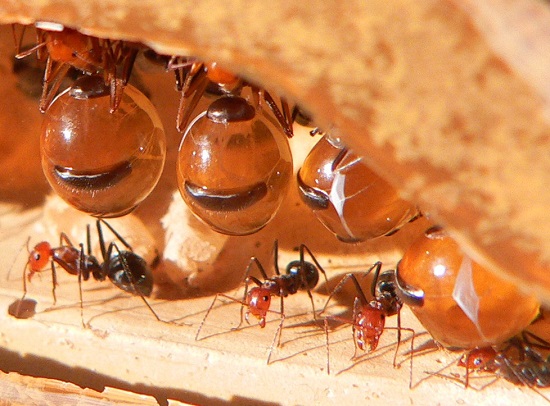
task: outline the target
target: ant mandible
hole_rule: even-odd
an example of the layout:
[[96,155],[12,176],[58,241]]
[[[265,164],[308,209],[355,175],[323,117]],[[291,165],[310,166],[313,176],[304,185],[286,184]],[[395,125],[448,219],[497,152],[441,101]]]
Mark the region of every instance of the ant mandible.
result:
[[[52,247],[49,242],[43,241],[37,244],[29,254],[29,258],[24,269],[23,280],[23,288],[24,292],[20,302],[24,300],[27,293],[27,278],[30,282],[34,274],[45,270],[47,265],[51,261],[52,283],[52,293],[55,305],[57,301],[55,290],[57,285],[56,264],[72,275],[78,276],[81,311],[81,316],[83,311],[82,280],[87,281],[91,276],[98,281],[103,281],[108,278],[115,286],[131,294],[139,296],[158,321],[162,321],[144,297],[150,297],[153,286],[153,276],[150,268],[144,259],[133,252],[132,248],[116,230],[103,219],[97,219],[96,224],[103,263],[100,264],[96,257],[91,254],[90,228],[87,224],[87,251],[84,253],[84,246],[81,242],[78,248],[74,246],[66,234],[61,232],[60,239],[60,246]],[[112,242],[106,247],[101,225],[102,223],[111,231],[127,250],[120,250],[116,243]]]
[[[266,319],[268,312],[280,315],[280,322],[270,348],[267,363],[269,364],[274,346],[278,336],[278,345],[280,345],[283,324],[285,319],[284,304],[284,298],[301,290],[307,291],[312,305],[314,317],[316,317],[315,307],[311,290],[315,288],[319,280],[319,271],[323,274],[328,284],[327,276],[323,268],[310,250],[305,244],[301,244],[299,250],[300,259],[291,261],[287,266],[284,274],[280,273],[278,262],[278,241],[274,240],[274,269],[276,274],[269,278],[264,268],[256,257],[251,257],[245,273],[245,288],[242,301],[222,293],[217,293],[212,303],[208,309],[198,329],[195,339],[199,341],[199,336],[203,326],[215,303],[221,296],[241,304],[241,320],[236,329],[240,328],[244,319],[250,325],[249,316],[251,315],[257,318],[262,329],[266,326]],[[270,310],[272,296],[280,297],[280,311]],[[249,274],[254,264],[263,276],[263,281]],[[305,251],[309,254],[313,262],[305,261]],[[250,282],[256,285],[249,290]],[[248,308],[243,314],[244,307]]]
[[[289,106],[285,99],[281,99],[281,110],[277,105],[273,98],[268,91],[245,81],[232,73],[220,67],[217,62],[204,63],[192,58],[173,56],[167,64],[168,69],[174,69],[176,76],[176,88],[181,94],[176,121],[176,127],[179,132],[184,132],[188,125],[193,111],[211,84],[215,85],[219,93],[225,96],[239,96],[243,87],[247,86],[251,88],[257,105],[263,100],[271,110],[284,132],[290,139],[293,135],[292,123],[293,121]],[[241,107],[235,97],[226,100],[234,102],[237,109]]]
[[[121,102],[123,90],[129,79],[138,51],[138,47],[125,41],[102,39],[83,34],[75,30],[56,23],[44,22],[39,22],[35,24],[37,44],[21,53],[21,44],[26,26],[18,39],[14,26],[12,26],[17,51],[16,58],[20,59],[28,56],[35,52],[39,61],[46,61],[46,65],[43,79],[43,90],[39,105],[40,112],[45,112],[52,102],[64,78],[71,67],[76,69],[86,74],[94,74],[103,73],[105,83],[110,85],[111,112],[115,111]],[[43,53],[45,48],[47,54]]]
[[[376,350],[379,340],[385,329],[391,328],[385,326],[386,317],[397,315],[397,345],[392,365],[396,366],[396,360],[401,340],[401,330],[412,332],[411,349],[413,346],[415,333],[413,329],[402,327],[400,313],[403,303],[397,295],[395,280],[395,271],[389,270],[381,273],[382,262],[378,261],[369,268],[363,275],[364,277],[374,272],[370,290],[373,300],[368,300],[355,274],[351,273],[345,274],[329,296],[319,316],[325,312],[333,296],[341,290],[348,281],[352,281],[356,291],[353,307],[353,312],[351,320],[336,316],[326,316],[325,321],[325,331],[327,335],[327,355],[328,353],[328,325],[327,318],[351,324],[352,328],[355,350],[353,358],[356,358],[358,349],[369,353]],[[330,374],[329,364],[327,370]],[[412,362],[412,351],[411,353],[411,364]]]

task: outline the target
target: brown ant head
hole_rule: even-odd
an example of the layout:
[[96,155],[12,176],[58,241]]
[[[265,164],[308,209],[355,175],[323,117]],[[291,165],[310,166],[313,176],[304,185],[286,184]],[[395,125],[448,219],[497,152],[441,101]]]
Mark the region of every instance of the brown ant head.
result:
[[62,31],[47,31],[46,36],[46,46],[52,59],[59,62],[70,63],[74,62],[76,56],[74,55],[88,51],[88,37],[75,30],[66,28]]
[[246,303],[248,307],[247,315],[252,314],[260,320],[260,325],[262,328],[265,327],[265,318],[270,307],[271,299],[271,294],[269,290],[265,288],[259,287],[253,287],[248,293],[246,299]]
[[357,347],[364,351],[369,352],[373,351],[377,348],[380,336],[381,336],[384,330],[386,314],[379,302],[373,301],[361,309],[355,316],[354,330],[355,334],[355,340]]
[[37,244],[34,248],[29,254],[29,258],[28,263],[30,269],[29,280],[34,272],[38,272],[44,269],[47,265],[49,261],[51,254],[51,246],[48,242],[44,241]]
[[222,85],[231,86],[236,84],[240,80],[238,76],[235,75],[231,72],[220,67],[216,61],[211,63],[205,64],[208,79],[213,82]]

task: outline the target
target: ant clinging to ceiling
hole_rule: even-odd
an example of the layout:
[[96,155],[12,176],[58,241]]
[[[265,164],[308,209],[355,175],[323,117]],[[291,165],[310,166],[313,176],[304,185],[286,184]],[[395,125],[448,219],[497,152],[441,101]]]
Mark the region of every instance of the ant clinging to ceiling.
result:
[[89,75],[102,74],[106,85],[110,86],[111,108],[111,113],[117,109],[121,101],[124,88],[128,82],[139,47],[135,44],[126,41],[103,39],[83,34],[74,29],[68,28],[60,24],[47,22],[37,22],[35,26],[36,34],[36,45],[22,51],[21,49],[25,27],[17,39],[15,26],[13,26],[14,39],[16,43],[17,53],[15,57],[18,59],[26,57],[36,52],[38,61],[45,61],[45,68],[43,80],[43,90],[39,105],[40,111],[45,112],[52,102],[64,78],[72,67],[85,74]]
[[[250,87],[255,106],[265,102],[275,117],[284,132],[289,138],[293,136],[292,117],[288,103],[282,98],[280,110],[275,101],[268,91],[246,81],[227,70],[220,67],[218,62],[204,63],[192,58],[174,56],[169,61],[167,65],[169,69],[175,70],[176,78],[176,87],[181,95],[176,122],[176,126],[179,132],[184,132],[188,125],[193,111],[207,90],[211,89],[225,99],[230,106],[234,105],[237,109],[241,107],[240,97],[242,93],[243,87]],[[230,122],[232,117],[228,118]]]

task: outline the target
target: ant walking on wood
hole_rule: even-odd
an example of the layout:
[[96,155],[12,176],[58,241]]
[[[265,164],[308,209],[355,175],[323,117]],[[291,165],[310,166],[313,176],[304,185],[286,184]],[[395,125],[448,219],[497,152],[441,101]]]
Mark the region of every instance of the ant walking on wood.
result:
[[[274,241],[274,269],[276,274],[269,278],[264,268],[256,257],[251,257],[245,273],[245,288],[242,301],[222,293],[217,293],[212,303],[208,309],[198,329],[195,339],[199,341],[199,336],[203,326],[215,303],[221,296],[241,304],[241,320],[236,329],[240,328],[244,320],[250,324],[249,318],[250,314],[258,319],[260,327],[265,328],[267,313],[274,313],[280,315],[280,322],[270,347],[267,363],[270,363],[272,352],[278,337],[278,345],[280,345],[282,329],[285,318],[284,303],[284,298],[301,290],[307,291],[312,305],[314,317],[316,313],[313,297],[311,291],[317,284],[319,280],[319,272],[323,273],[328,284],[326,273],[309,248],[302,243],[299,249],[300,259],[292,261],[287,265],[285,274],[280,273],[278,262],[278,241]],[[280,297],[280,311],[270,310],[271,300],[275,296]],[[263,276],[263,281],[249,274],[254,264]],[[309,254],[313,263],[305,261],[305,251]],[[257,285],[249,289],[251,283]],[[247,308],[245,313],[243,307]]]
[[385,326],[386,317],[397,315],[397,346],[394,354],[393,365],[397,365],[396,360],[401,340],[401,330],[412,332],[411,345],[411,376],[410,385],[412,385],[412,351],[415,334],[413,329],[402,327],[401,323],[400,312],[403,305],[401,299],[397,296],[395,280],[395,271],[391,270],[381,273],[382,262],[378,261],[363,274],[364,277],[374,272],[370,290],[372,299],[368,300],[356,276],[352,273],[346,274],[340,281],[329,296],[324,307],[319,315],[325,312],[333,296],[341,290],[348,281],[352,281],[356,291],[353,307],[352,320],[343,317],[330,315],[325,318],[325,328],[327,344],[327,370],[330,374],[329,360],[328,319],[344,322],[352,325],[355,352],[352,359],[356,358],[358,349],[369,353],[376,350],[381,336],[385,329],[393,328]]
[[[97,258],[91,253],[91,241],[89,224],[87,228],[87,249],[85,254],[84,244],[80,243],[78,248],[73,244],[65,233],[61,233],[59,247],[52,247],[48,241],[39,242],[29,254],[29,258],[25,266],[23,276],[23,295],[20,302],[25,299],[27,292],[27,280],[31,281],[34,274],[46,270],[47,265],[51,262],[52,282],[52,293],[55,305],[57,301],[56,292],[57,281],[56,264],[72,275],[77,275],[78,277],[82,322],[84,326],[83,313],[82,280],[87,281],[91,276],[98,281],[103,281],[108,278],[118,288],[132,294],[140,297],[151,312],[160,322],[161,320],[145,298],[150,296],[153,286],[153,277],[150,267],[142,257],[134,253],[132,248],[118,232],[108,223],[102,219],[97,219],[96,224],[103,263],[99,262]],[[121,250],[115,242],[111,242],[107,247],[104,238],[101,223],[107,227],[127,250]]]

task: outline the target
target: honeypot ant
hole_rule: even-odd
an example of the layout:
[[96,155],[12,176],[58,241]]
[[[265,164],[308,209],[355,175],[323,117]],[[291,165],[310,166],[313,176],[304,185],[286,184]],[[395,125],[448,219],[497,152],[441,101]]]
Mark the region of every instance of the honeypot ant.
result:
[[289,138],[293,136],[292,117],[289,106],[285,99],[281,99],[281,110],[277,105],[273,98],[268,91],[245,81],[232,73],[220,67],[217,62],[205,63],[192,58],[173,56],[167,64],[168,69],[175,69],[176,79],[176,88],[181,94],[176,121],[176,127],[179,132],[184,132],[188,125],[193,111],[207,90],[209,85],[214,84],[221,95],[230,96],[240,96],[243,87],[250,87],[257,106],[262,99],[271,110],[284,132]]
[[[103,281],[108,278],[115,286],[124,291],[140,297],[157,320],[162,321],[144,297],[150,297],[153,286],[153,277],[150,267],[142,257],[134,253],[132,248],[116,230],[103,219],[97,219],[96,224],[103,263],[100,264],[97,258],[91,254],[91,245],[90,228],[87,224],[87,251],[84,253],[84,244],[80,243],[78,248],[73,244],[65,233],[60,233],[60,243],[59,247],[52,247],[48,241],[39,242],[29,254],[29,258],[25,266],[23,276],[23,287],[24,293],[19,303],[23,303],[27,293],[27,278],[30,282],[34,274],[46,270],[47,265],[51,262],[52,282],[52,293],[55,305],[57,301],[55,290],[57,285],[56,264],[72,275],[77,275],[78,277],[82,322],[85,326],[82,314],[83,310],[82,280],[87,281],[91,276],[98,281]],[[120,250],[116,243],[112,241],[107,248],[106,246],[101,226],[102,222],[111,231],[127,250]]]
[[43,80],[43,88],[39,106],[40,112],[45,112],[52,102],[64,78],[71,67],[76,69],[86,74],[96,74],[103,73],[105,83],[110,85],[111,112],[115,111],[121,102],[123,91],[129,79],[138,51],[138,47],[125,41],[102,39],[83,34],[75,30],[56,23],[44,22],[35,23],[37,42],[35,46],[21,52],[21,44],[26,26],[18,38],[16,32],[15,25],[12,26],[17,52],[15,58],[19,59],[29,56],[36,51],[38,60],[46,62]]
[[[341,290],[348,281],[352,281],[356,291],[353,307],[352,320],[337,316],[330,315],[325,317],[325,331],[327,335],[327,355],[329,354],[328,331],[327,318],[351,324],[352,328],[355,351],[352,358],[356,358],[358,349],[369,353],[376,350],[379,340],[385,329],[391,328],[385,326],[386,317],[397,315],[397,346],[394,354],[393,365],[397,365],[396,360],[401,340],[401,330],[412,332],[411,345],[411,350],[414,344],[415,330],[408,328],[402,327],[400,313],[403,303],[397,295],[395,280],[395,271],[389,270],[381,273],[382,262],[377,261],[361,276],[365,277],[373,272],[373,280],[370,286],[370,292],[373,299],[368,300],[355,274],[349,273],[344,276],[332,291],[319,315],[325,312],[333,296]],[[412,350],[411,352],[411,375],[412,373]],[[326,368],[329,372],[329,364]]]
[[[349,243],[355,243],[393,234],[408,222],[416,220],[420,215],[418,208],[413,204],[402,199],[393,187],[369,168],[362,157],[356,154],[343,143],[340,137],[326,132],[308,154],[296,176],[301,199],[312,211],[321,223],[341,241]],[[312,130],[311,135],[315,135],[316,131]]]
[[[251,257],[244,277],[245,288],[242,301],[222,293],[217,293],[198,328],[195,338],[198,342],[201,330],[214,305],[220,296],[241,304],[241,319],[239,325],[234,329],[240,329],[244,319],[250,325],[249,316],[251,315],[257,318],[262,329],[266,326],[266,319],[268,312],[278,314],[281,318],[270,348],[267,363],[269,364],[274,346],[278,336],[278,345],[280,345],[283,324],[285,319],[284,304],[284,298],[301,290],[306,290],[311,301],[314,317],[316,315],[314,302],[311,290],[315,288],[319,280],[319,271],[323,274],[328,284],[325,271],[306,244],[301,244],[299,250],[300,259],[291,261],[287,266],[284,274],[280,273],[278,262],[278,240],[274,241],[274,269],[276,274],[269,278],[260,261],[255,257]],[[270,310],[271,300],[275,296],[280,297],[280,311]],[[254,265],[258,268],[264,280],[263,281],[249,274]],[[305,251],[309,254],[313,262],[305,261]],[[250,282],[256,285],[249,290]],[[243,316],[244,307],[248,308]]]

